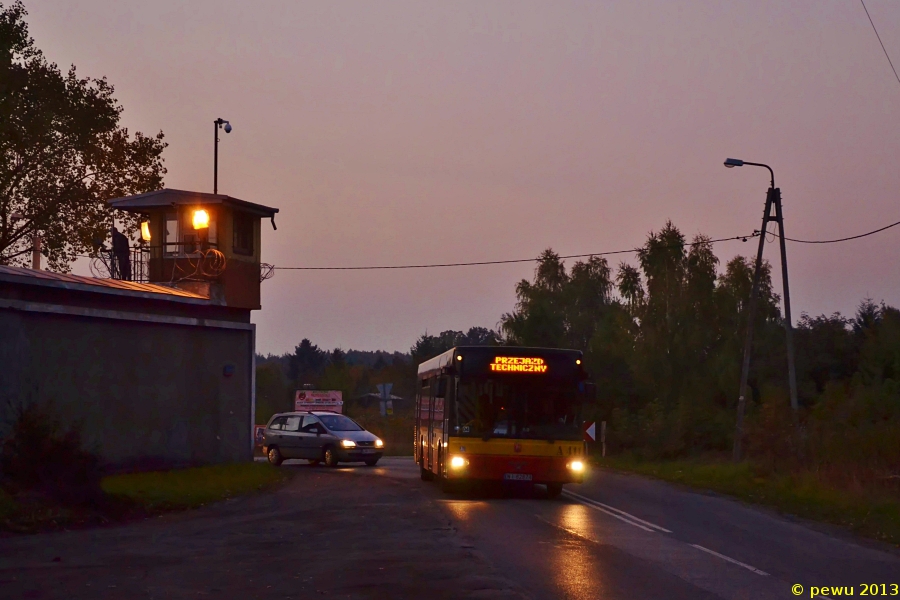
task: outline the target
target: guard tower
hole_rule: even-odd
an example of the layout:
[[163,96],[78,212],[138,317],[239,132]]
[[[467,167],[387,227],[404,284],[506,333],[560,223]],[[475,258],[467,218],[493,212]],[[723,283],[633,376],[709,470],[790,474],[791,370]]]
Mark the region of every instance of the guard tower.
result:
[[275,215],[279,209],[249,202],[225,195],[167,189],[110,200],[109,204],[116,209],[139,214],[141,218],[141,242],[132,255],[137,280],[170,286],[208,296],[212,302],[229,307],[250,310],[260,309],[260,284],[267,274],[260,260],[261,220],[267,217],[275,230]]

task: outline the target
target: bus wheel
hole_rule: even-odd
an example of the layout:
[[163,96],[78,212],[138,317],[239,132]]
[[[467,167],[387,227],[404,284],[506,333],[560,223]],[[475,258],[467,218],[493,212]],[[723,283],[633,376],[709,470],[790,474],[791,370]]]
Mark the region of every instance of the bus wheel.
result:
[[554,498],[559,497],[561,493],[563,488],[563,484],[559,483],[549,483],[546,485],[547,489],[547,494],[548,498]]

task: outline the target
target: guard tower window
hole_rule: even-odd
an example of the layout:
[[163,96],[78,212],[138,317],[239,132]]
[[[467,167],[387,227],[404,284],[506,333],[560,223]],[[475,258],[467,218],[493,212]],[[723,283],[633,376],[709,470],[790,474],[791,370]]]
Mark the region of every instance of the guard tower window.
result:
[[173,213],[166,213],[165,220],[165,234],[164,238],[165,244],[165,250],[166,254],[173,255],[179,253],[179,226],[177,213],[171,212]]
[[234,212],[234,219],[233,252],[237,254],[252,255],[254,250],[253,244],[254,240],[253,229],[253,219],[250,215],[239,212]]

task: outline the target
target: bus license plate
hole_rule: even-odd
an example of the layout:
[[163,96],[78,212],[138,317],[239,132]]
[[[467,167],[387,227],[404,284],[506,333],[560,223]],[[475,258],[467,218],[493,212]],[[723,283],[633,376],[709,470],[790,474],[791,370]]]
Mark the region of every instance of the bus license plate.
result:
[[532,474],[512,473],[506,473],[504,476],[504,480],[509,481],[532,481]]

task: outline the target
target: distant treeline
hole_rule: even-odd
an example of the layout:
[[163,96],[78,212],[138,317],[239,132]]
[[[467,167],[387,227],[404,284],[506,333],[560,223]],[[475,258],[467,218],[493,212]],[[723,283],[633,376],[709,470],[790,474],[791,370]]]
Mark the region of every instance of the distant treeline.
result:
[[[393,383],[392,395],[412,400],[415,390],[416,368],[419,363],[456,345],[496,345],[501,341],[498,333],[482,327],[473,327],[466,332],[449,330],[436,335],[422,334],[406,354],[402,352],[344,350],[337,348],[329,351],[320,348],[307,339],[303,339],[292,352],[281,355],[257,355],[257,423],[264,423],[273,413],[292,409],[294,391],[308,384],[316,389],[341,390],[346,401],[375,391],[378,383]],[[354,407],[349,403],[347,408],[352,414]]]

